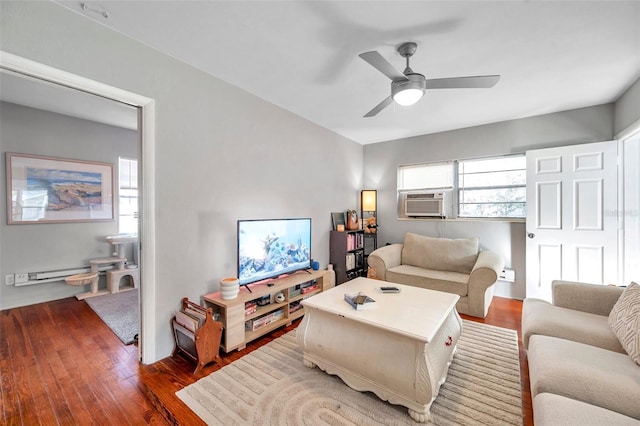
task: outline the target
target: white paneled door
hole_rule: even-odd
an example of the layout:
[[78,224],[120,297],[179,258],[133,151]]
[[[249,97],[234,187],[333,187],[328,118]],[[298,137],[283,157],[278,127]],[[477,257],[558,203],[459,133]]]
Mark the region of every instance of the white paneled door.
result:
[[617,283],[617,141],[604,142],[527,151],[527,193],[526,296],[551,300],[551,281],[557,279],[586,282],[597,284]]

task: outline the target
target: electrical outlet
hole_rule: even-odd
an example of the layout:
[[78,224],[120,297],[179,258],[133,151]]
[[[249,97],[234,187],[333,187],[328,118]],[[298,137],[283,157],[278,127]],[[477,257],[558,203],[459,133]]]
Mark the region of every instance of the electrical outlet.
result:
[[14,280],[14,275],[12,274],[9,274],[5,275],[5,285],[14,285],[15,281]]
[[498,280],[510,282],[515,282],[515,271],[511,269],[505,268],[499,275]]
[[24,283],[28,281],[28,273],[16,273],[15,276],[15,284]]

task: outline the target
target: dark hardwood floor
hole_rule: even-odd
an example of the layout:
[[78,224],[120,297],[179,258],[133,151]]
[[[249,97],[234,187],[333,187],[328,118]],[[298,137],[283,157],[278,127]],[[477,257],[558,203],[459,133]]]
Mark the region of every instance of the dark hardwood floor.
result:
[[[69,298],[62,300],[7,310],[0,312],[0,424],[13,425],[75,425],[94,424],[131,425],[154,424],[204,425],[174,394],[177,390],[221,368],[213,362],[194,375],[194,363],[180,356],[164,359],[151,365],[141,365],[138,361],[138,349],[136,345],[125,346],[84,302]],[[483,320],[465,316],[463,318],[498,326],[518,330],[520,341],[520,360],[524,426],[533,425],[527,359],[523,352],[520,333],[521,301],[495,297],[488,316]],[[300,320],[288,327],[282,328],[248,345],[245,350],[222,354],[222,363],[226,365],[296,327]]]

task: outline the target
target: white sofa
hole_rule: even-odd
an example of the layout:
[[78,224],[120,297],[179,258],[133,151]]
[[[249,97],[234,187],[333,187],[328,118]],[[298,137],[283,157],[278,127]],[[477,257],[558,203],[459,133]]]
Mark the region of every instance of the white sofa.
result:
[[[564,281],[553,281],[553,303],[530,298],[524,300],[522,316],[522,333],[523,343],[528,352],[529,372],[535,424],[539,426],[550,425],[640,425],[640,355],[634,351],[640,341],[640,287],[631,288],[627,291],[622,287],[606,286]],[[635,302],[629,295],[632,291]]]
[[504,260],[495,253],[488,251],[479,251],[479,238],[458,239],[436,238],[410,233],[406,233],[404,243],[392,244],[375,249],[367,258],[372,277],[391,282],[457,294],[460,298],[456,306],[458,312],[472,316],[485,318],[493,297],[493,288],[504,265]]

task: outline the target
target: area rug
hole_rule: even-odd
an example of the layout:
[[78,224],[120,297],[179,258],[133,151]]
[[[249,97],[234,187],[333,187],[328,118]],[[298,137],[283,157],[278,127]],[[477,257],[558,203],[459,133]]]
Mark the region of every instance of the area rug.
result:
[[[183,402],[209,425],[418,425],[409,416],[406,408],[381,401],[373,393],[353,391],[337,377],[329,375],[318,369],[305,367],[302,362],[302,353],[296,342],[294,330],[176,393]],[[458,350],[450,367],[447,378],[431,408],[431,419],[428,425],[522,425],[520,380],[517,335],[515,331],[463,320],[463,332],[458,344]]]
[[85,299],[86,302],[107,325],[125,345],[136,342],[139,332],[139,289],[133,289],[116,293],[97,296]]

